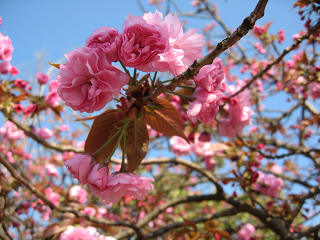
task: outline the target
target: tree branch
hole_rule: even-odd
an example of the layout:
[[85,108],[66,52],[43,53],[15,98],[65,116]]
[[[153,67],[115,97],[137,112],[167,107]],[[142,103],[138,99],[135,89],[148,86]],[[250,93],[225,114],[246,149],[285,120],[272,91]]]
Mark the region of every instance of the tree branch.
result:
[[314,27],[310,28],[308,32],[300,37],[290,46],[285,49],[279,57],[268,63],[268,65],[258,73],[246,84],[240,89],[229,97],[230,98],[235,97],[246,89],[258,79],[260,78],[270,70],[272,66],[279,63],[285,56],[293,50],[297,48],[301,43],[302,42],[307,39],[320,28],[320,20]]
[[216,57],[223,52],[232,46],[236,43],[252,29],[256,21],[264,16],[264,11],[267,4],[268,0],[259,0],[255,8],[251,14],[243,20],[242,24],[229,36],[217,44],[216,48],[207,55],[199,60],[195,60],[191,66],[184,72],[176,77],[172,79],[171,83],[165,85],[161,85],[150,95],[145,98],[155,98],[163,92],[172,91],[182,83],[187,80],[192,79],[200,70],[203,66],[211,64]]
[[81,153],[84,151],[81,149],[75,148],[71,146],[63,146],[55,144],[48,142],[41,138],[29,127],[23,124],[9,114],[3,111],[2,112],[8,120],[14,123],[18,128],[24,132],[24,134],[30,137],[38,143],[42,145],[47,148],[52,149],[59,152],[66,152],[70,151],[71,152]]

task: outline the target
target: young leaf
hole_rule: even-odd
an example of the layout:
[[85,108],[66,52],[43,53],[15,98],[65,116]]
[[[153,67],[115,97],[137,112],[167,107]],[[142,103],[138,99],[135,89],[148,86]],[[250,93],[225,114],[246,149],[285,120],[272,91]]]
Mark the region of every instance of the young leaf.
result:
[[[108,139],[112,137],[121,126],[122,123],[118,120],[117,115],[118,117],[118,111],[114,109],[108,110],[102,114],[95,118],[87,138],[85,142],[85,146],[84,148],[86,153],[94,154],[100,147],[108,141]],[[115,146],[117,141],[118,135],[106,146],[104,148],[96,157],[96,161],[101,163],[111,154]]]
[[134,118],[136,119],[132,119],[127,129],[125,152],[126,152],[128,165],[127,170],[131,172],[135,170],[145,156],[147,152],[149,143],[149,137],[146,125],[143,119],[144,118]]
[[188,140],[183,131],[183,124],[179,113],[173,105],[169,102],[168,101],[161,98],[158,98],[155,102],[163,107],[155,110],[153,110],[147,107],[145,107],[145,123],[149,125],[155,130],[165,135],[166,136],[178,136],[184,138],[187,142]]
[[62,64],[56,64],[49,61],[48,62],[49,64],[54,67],[58,69],[60,69],[60,65]]

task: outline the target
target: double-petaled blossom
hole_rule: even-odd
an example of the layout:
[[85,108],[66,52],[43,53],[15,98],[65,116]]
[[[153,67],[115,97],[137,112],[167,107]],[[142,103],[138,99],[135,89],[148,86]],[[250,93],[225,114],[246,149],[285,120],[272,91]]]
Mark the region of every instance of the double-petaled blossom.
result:
[[34,132],[41,138],[42,138],[46,140],[50,139],[53,135],[53,134],[52,130],[49,129],[45,127],[42,127],[38,129]]
[[115,238],[107,236],[104,236],[99,233],[96,228],[90,226],[85,228],[83,227],[78,227],[68,226],[66,230],[61,234],[60,239],[61,240],[115,240]]
[[[249,90],[245,90],[230,100],[230,102],[225,106],[224,110],[227,112],[227,117],[221,118],[219,125],[219,134],[230,137],[234,137],[242,131],[245,126],[251,124],[251,117],[253,112],[250,106],[251,96]],[[227,87],[227,92],[229,96],[237,92],[243,85],[243,83],[238,82],[237,85],[232,85]]]
[[1,74],[5,74],[9,73],[12,67],[10,63],[10,61],[0,61],[0,72]]
[[128,195],[135,196],[139,200],[144,199],[147,195],[149,191],[153,189],[152,178],[147,178],[141,177],[132,173],[115,173],[110,176],[107,168],[95,163],[92,156],[87,154],[76,154],[69,160],[65,162],[65,165],[69,170],[74,178],[77,178],[80,184],[87,184],[94,194],[100,197],[107,202],[115,202],[119,201],[124,196]]
[[2,33],[0,33],[0,60],[5,61],[10,61],[12,57],[13,47],[10,38],[7,36],[2,35]]
[[316,82],[311,82],[308,87],[309,88],[309,92],[310,96],[314,99],[320,98],[320,83]]
[[42,85],[46,84],[49,80],[50,79],[49,76],[43,73],[40,72],[36,74],[36,76],[38,83]]
[[12,122],[11,121],[7,121],[0,129],[0,135],[6,140],[18,140],[23,138],[24,136],[24,135],[23,131],[18,129],[16,125]]
[[88,176],[91,170],[94,166],[94,162],[92,156],[88,154],[75,154],[73,157],[65,162],[65,165],[68,169],[72,175],[72,176],[78,180],[80,184],[86,184],[88,181]]
[[148,23],[161,28],[166,32],[169,38],[169,47],[163,52],[158,54],[157,60],[153,64],[157,71],[165,72],[169,71],[175,76],[181,73],[187,69],[193,62],[195,60],[202,57],[202,49],[205,43],[203,35],[197,33],[197,29],[191,29],[184,33],[183,32],[183,27],[178,18],[176,14],[168,14],[163,20],[163,16],[161,12],[156,11],[155,14],[151,13],[146,13],[143,17]]
[[79,185],[75,185],[71,187],[69,192],[69,196],[77,201],[82,204],[86,202],[87,200],[87,198],[88,192],[83,188]]
[[45,95],[45,99],[46,103],[53,107],[55,107],[59,105],[60,103],[60,98],[58,94],[57,90],[60,84],[61,83],[56,80],[52,80],[49,85],[49,89],[50,91]]
[[59,175],[58,171],[55,165],[50,163],[48,163],[44,165],[45,169],[49,176],[58,177]]
[[120,201],[123,196],[129,195],[134,196],[139,200],[143,200],[147,195],[149,191],[153,189],[152,178],[146,178],[136,175],[132,173],[115,173],[111,175],[107,175],[107,168],[100,168],[96,165],[89,174],[88,181],[89,186],[95,195],[99,196],[107,202],[116,202]]
[[187,155],[191,152],[193,146],[188,143],[182,138],[177,136],[172,136],[170,140],[171,148],[172,151],[176,156]]
[[220,103],[221,105],[222,95],[221,91],[216,90],[218,91],[209,92],[205,90],[200,87],[197,87],[193,95],[194,100],[190,103],[187,112],[188,116],[194,123],[197,119],[203,123],[209,123],[213,121],[219,109]]
[[221,59],[217,58],[213,61],[213,63],[212,64],[203,66],[200,70],[199,72],[194,78],[195,83],[203,89],[209,92],[213,92],[219,89],[221,83],[224,78],[224,74],[223,65]]
[[105,54],[101,51],[96,51],[87,47],[83,47],[81,48],[77,48],[66,55],[67,63],[60,65],[60,70],[57,79],[60,83],[58,90],[59,96],[65,101],[67,105],[76,110],[90,113],[101,109],[109,102],[113,99],[113,97],[120,93],[120,89],[129,81],[129,76],[111,65]]
[[117,40],[120,36],[120,35],[119,31],[114,28],[110,27],[101,27],[93,31],[92,35],[86,40],[86,46],[93,49],[103,51],[108,59],[112,62],[118,61],[119,60],[118,55]]
[[284,183],[282,179],[275,176],[271,174],[266,174],[262,172],[258,172],[259,175],[255,185],[255,189],[261,193],[267,196],[274,197],[276,197],[283,187],[284,185]]
[[252,237],[255,231],[255,227],[252,224],[248,223],[244,225],[243,225],[237,234],[237,239],[240,240],[248,240],[252,239]]
[[48,199],[56,206],[58,206],[60,202],[59,199],[59,194],[58,194],[55,192],[50,188],[46,188],[45,190],[45,194]]
[[157,70],[153,67],[153,63],[158,55],[158,54],[162,53],[167,50],[169,44],[168,37],[166,31],[160,27],[156,25],[152,25],[147,23],[143,18],[135,16],[129,16],[126,20],[122,27],[123,32],[117,41],[118,47],[118,56],[120,60],[124,65],[129,67],[133,67],[142,71],[153,71]]

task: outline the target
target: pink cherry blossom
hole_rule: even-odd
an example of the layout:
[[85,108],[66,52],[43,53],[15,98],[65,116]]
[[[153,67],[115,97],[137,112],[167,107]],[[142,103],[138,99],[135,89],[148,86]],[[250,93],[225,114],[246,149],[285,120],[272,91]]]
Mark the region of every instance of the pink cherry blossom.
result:
[[193,95],[194,99],[189,105],[187,112],[189,118],[194,122],[198,120],[204,123],[208,123],[213,121],[219,109],[219,106],[221,102],[222,98],[222,93],[219,91],[208,92],[200,87],[197,87]]
[[68,132],[70,129],[69,125],[66,125],[64,124],[59,127],[59,131],[64,132]]
[[72,186],[69,192],[69,196],[76,199],[79,203],[83,204],[84,203],[88,200],[87,199],[88,192],[83,188],[79,185],[75,185],[73,186]]
[[274,164],[270,167],[270,171],[276,174],[282,174],[282,172],[283,172],[281,167],[279,165],[275,164]]
[[52,80],[51,82],[50,80],[49,89],[51,91],[55,91],[55,93],[58,89],[60,85],[60,82],[56,80]]
[[0,135],[3,136],[4,139],[9,140],[18,140],[23,138],[24,136],[24,135],[23,131],[18,129],[16,125],[12,122],[11,121],[7,121],[0,129]]
[[115,240],[115,238],[101,235],[97,230],[96,228],[90,226],[85,228],[83,227],[78,227],[68,226],[66,230],[61,234],[60,239],[61,240]]
[[80,184],[86,184],[88,180],[88,176],[90,172],[94,165],[93,159],[91,155],[85,154],[75,154],[73,157],[65,162],[65,165],[68,169],[74,178],[77,178]]
[[216,162],[214,158],[212,157],[205,157],[204,160],[206,170],[210,171],[211,170],[216,166]]
[[26,81],[22,79],[15,79],[14,82],[15,86],[19,88],[25,88],[27,85],[28,84],[27,81]]
[[34,112],[36,110],[37,106],[36,104],[30,104],[30,105],[23,109],[23,111],[24,115],[28,116]]
[[[149,191],[153,189],[153,185],[150,183],[154,180],[151,178],[147,178],[141,177],[132,173],[115,173],[105,178],[101,175],[95,178],[95,185],[89,184],[93,192],[107,202],[118,202],[122,197],[126,195],[130,195],[135,196],[139,200],[143,200],[147,195]],[[102,185],[106,182],[104,186]]]
[[58,171],[55,165],[50,163],[46,164],[44,165],[46,166],[44,166],[48,174],[49,175],[54,177],[58,177],[59,175]]
[[19,74],[19,72],[17,68],[13,66],[11,66],[10,70],[10,74],[14,76]]
[[46,188],[45,191],[46,196],[54,205],[58,206],[60,202],[59,201],[59,194],[55,193],[51,188]]
[[60,84],[61,83],[56,80],[52,80],[49,85],[49,89],[50,91],[45,95],[45,99],[46,103],[53,107],[55,107],[59,105],[60,103],[60,98],[57,91]]
[[264,26],[265,27],[261,27],[257,25],[255,25],[253,29],[253,32],[259,36],[266,32],[268,29]]
[[275,175],[270,174],[266,174],[262,172],[258,172],[259,174],[258,178],[256,182],[256,187],[255,185],[256,190],[267,196],[274,197],[276,197],[281,190],[283,188],[284,184],[282,179],[274,176]]
[[45,127],[42,127],[36,130],[36,134],[41,138],[45,139],[46,140],[50,139],[53,135],[53,134],[52,130],[49,129]]
[[202,49],[205,43],[203,35],[197,33],[197,29],[191,29],[184,33],[183,32],[183,27],[178,18],[176,14],[174,15],[169,13],[163,21],[163,16],[161,12],[156,11],[155,14],[149,12],[149,13],[144,14],[143,18],[150,24],[161,27],[167,34],[169,38],[169,48],[164,52],[159,54],[156,62],[153,63],[153,65],[158,71],[165,72],[169,71],[175,76],[181,73],[187,69],[193,62],[195,60],[202,57]]
[[105,167],[101,167],[100,164],[96,164],[91,170],[88,176],[88,184],[91,189],[96,192],[98,192],[104,189],[108,183],[107,181],[109,180],[108,169]]
[[9,73],[12,67],[10,63],[10,61],[3,61],[1,62],[0,63],[0,72],[1,74],[5,74]]
[[48,221],[50,218],[52,212],[50,208],[47,206],[43,205],[39,208],[39,212],[41,213],[41,219],[45,221]]
[[49,80],[49,76],[43,73],[40,73],[40,72],[36,74],[36,76],[38,83],[42,85],[47,83]]
[[258,43],[254,43],[254,45],[253,45],[261,54],[265,54],[266,53],[266,49],[265,48],[264,49],[262,45]]
[[118,55],[120,60],[125,66],[134,67],[140,70],[145,71],[156,71],[152,64],[158,54],[165,52],[167,50],[169,42],[167,33],[161,27],[154,25],[148,24],[143,18],[135,16],[129,16],[126,20],[122,27],[123,33],[118,41],[119,50],[118,48]]
[[309,88],[309,92],[310,96],[314,99],[320,98],[320,83],[316,82],[311,82],[308,87]]
[[5,61],[10,61],[12,57],[13,47],[10,38],[7,36],[2,35],[2,33],[0,33],[0,60]]
[[[230,102],[225,106],[224,110],[228,113],[228,117],[222,118],[219,124],[219,134],[230,137],[234,137],[242,131],[245,126],[251,124],[251,115],[254,113],[250,107],[251,96],[249,90],[245,90],[230,100]],[[238,81],[236,85],[229,85],[227,88],[227,94],[231,95],[239,90],[244,83]]]
[[218,90],[220,86],[220,84],[224,78],[224,74],[223,67],[221,59],[217,58],[216,58],[211,65],[206,65],[201,68],[199,72],[194,78],[195,83],[203,89],[204,89],[209,92],[212,92]]
[[194,142],[192,145],[192,151],[198,156],[206,158],[210,158],[214,155],[214,151],[212,147],[212,143],[207,141],[201,141],[200,136],[200,134],[195,134],[194,138]]
[[122,87],[129,81],[129,76],[111,65],[102,51],[95,51],[86,47],[78,48],[66,55],[67,63],[60,65],[60,71],[57,79],[60,83],[58,90],[59,96],[65,101],[67,105],[76,110],[90,113],[101,109],[117,95]]
[[97,29],[92,33],[92,34],[86,41],[86,46],[90,48],[103,51],[106,55],[106,56],[110,61],[114,62],[119,60],[117,50],[117,43],[116,45],[117,40],[115,39],[119,38],[120,34],[115,28],[109,27],[101,27]]
[[192,146],[186,142],[183,138],[176,136],[174,136],[170,138],[171,149],[176,156],[187,155],[191,152]]
[[45,102],[49,105],[53,107],[55,107],[59,105],[60,103],[60,98],[57,92],[53,91],[48,92],[45,96]]
[[97,212],[95,208],[91,207],[85,207],[84,210],[81,211],[82,214],[85,214],[89,216],[93,216],[96,215],[96,211]]
[[281,43],[285,40],[285,36],[284,31],[282,28],[280,31],[279,29],[278,36],[278,42]]
[[237,234],[237,239],[240,240],[250,240],[252,237],[255,231],[255,227],[252,224],[248,223],[244,225],[243,225]]

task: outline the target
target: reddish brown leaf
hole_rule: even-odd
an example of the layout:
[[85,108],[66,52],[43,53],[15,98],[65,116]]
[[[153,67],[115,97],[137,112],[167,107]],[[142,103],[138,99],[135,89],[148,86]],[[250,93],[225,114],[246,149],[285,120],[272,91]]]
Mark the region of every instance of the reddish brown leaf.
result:
[[308,59],[307,55],[305,51],[304,50],[301,56],[300,62],[306,65],[308,65],[309,60]]
[[[108,139],[114,135],[117,130],[121,127],[122,123],[118,120],[117,115],[118,117],[118,111],[114,109],[108,110],[102,114],[97,117],[94,121],[87,138],[85,142],[85,146],[84,148],[86,153],[90,153],[92,154],[96,152],[102,145],[106,143]],[[97,162],[103,162],[112,152],[116,144],[117,138],[120,136],[118,135],[106,146],[104,148],[96,158]]]
[[162,108],[154,110],[149,109],[148,107],[145,107],[145,123],[149,125],[155,130],[165,135],[166,136],[178,136],[184,138],[187,142],[188,140],[183,131],[183,124],[179,113],[173,105],[169,102],[168,101],[161,98],[158,98],[155,102],[160,105],[162,106]]
[[143,159],[145,156],[147,152],[149,143],[149,137],[146,125],[143,118],[136,118],[131,120],[127,129],[126,142],[125,152],[126,152],[128,164],[128,171],[134,171]]

